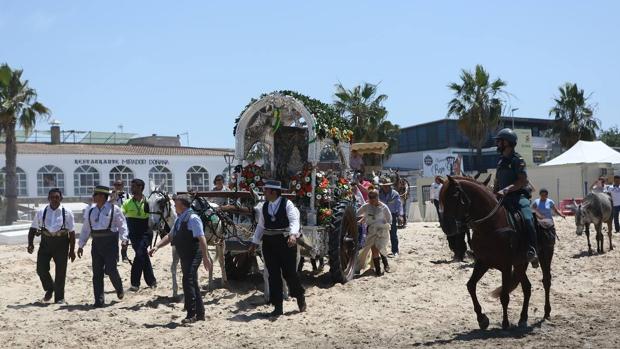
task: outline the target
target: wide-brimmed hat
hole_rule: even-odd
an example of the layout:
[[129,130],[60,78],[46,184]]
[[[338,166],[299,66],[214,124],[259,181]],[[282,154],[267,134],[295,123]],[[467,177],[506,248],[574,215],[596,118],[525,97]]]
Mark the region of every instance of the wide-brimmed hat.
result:
[[274,180],[265,180],[263,188],[265,189],[269,189],[282,190],[281,183],[280,181]]
[[393,185],[393,183],[390,178],[384,177],[380,179],[379,184],[382,186]]
[[95,186],[93,191],[93,195],[101,193],[102,194],[109,195],[110,193],[110,188],[106,186],[100,185],[96,185],[98,186]]

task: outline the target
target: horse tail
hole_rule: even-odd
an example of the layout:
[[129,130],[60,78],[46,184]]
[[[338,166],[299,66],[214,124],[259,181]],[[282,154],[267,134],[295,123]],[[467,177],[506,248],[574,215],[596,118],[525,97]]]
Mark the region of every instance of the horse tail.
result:
[[[494,298],[499,298],[501,295],[503,289],[502,286],[500,286],[491,292],[491,296]],[[513,272],[513,280],[511,285],[510,286],[508,293],[510,293],[516,289],[520,282],[520,280],[516,280]]]

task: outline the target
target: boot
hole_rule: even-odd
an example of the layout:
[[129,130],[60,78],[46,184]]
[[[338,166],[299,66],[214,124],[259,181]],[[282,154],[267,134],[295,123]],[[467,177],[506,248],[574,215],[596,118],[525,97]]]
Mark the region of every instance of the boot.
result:
[[389,266],[387,257],[381,254],[380,257],[383,264],[384,269],[386,273],[388,273],[390,272],[390,268]]
[[375,272],[376,276],[382,276],[383,274],[381,270],[381,265],[380,258],[378,257],[374,258],[373,259],[373,263],[375,268]]
[[283,315],[283,306],[282,304],[278,304],[277,306],[276,304],[274,309],[270,314],[269,312],[269,317],[278,317],[282,315]]

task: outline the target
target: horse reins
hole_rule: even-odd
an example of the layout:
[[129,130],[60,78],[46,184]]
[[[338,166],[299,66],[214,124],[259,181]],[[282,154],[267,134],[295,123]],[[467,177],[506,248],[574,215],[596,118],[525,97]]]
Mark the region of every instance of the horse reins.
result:
[[[503,195],[498,201],[495,207],[491,210],[489,214],[479,219],[473,219],[468,213],[463,217],[465,218],[464,223],[470,227],[473,228],[472,226],[478,225],[486,221],[495,215],[499,209],[501,207],[505,197]],[[468,212],[471,205],[471,200],[467,194],[457,182],[456,189],[460,198],[461,204],[465,205],[466,211]],[[463,200],[463,195],[464,197],[466,201]]]
[[[160,211],[156,212],[148,212],[151,214],[159,215],[161,218],[157,229],[158,233],[162,231],[162,224],[163,226],[163,232],[169,233],[171,229],[168,223],[168,218],[170,218],[171,214],[170,200],[167,193],[157,190],[150,193],[149,198],[154,194],[161,194],[165,202],[163,208],[160,204]],[[157,233],[151,246],[155,246],[159,235]],[[164,216],[166,208],[168,212]]]

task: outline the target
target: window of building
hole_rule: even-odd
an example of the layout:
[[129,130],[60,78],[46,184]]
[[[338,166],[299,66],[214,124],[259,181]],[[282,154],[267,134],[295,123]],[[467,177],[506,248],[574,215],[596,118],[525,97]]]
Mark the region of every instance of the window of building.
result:
[[163,166],[155,166],[149,170],[149,181],[153,183],[154,185],[159,186],[160,190],[168,192],[173,192],[173,182],[172,173],[167,167]]
[[51,165],[46,165],[38,170],[37,175],[37,196],[47,196],[50,189],[54,188],[58,188],[64,193],[64,174],[61,169],[55,166]]
[[186,176],[187,180],[187,191],[209,191],[209,174],[207,170],[203,167],[199,166],[192,166],[187,172]]
[[[16,170],[18,187],[17,191],[17,195],[21,197],[27,196],[27,183],[26,174],[23,169],[17,167]],[[5,196],[6,192],[6,168],[2,168],[0,171],[0,194]]]
[[125,166],[120,165],[115,167],[111,170],[109,174],[109,178],[110,186],[112,186],[115,181],[120,180],[123,182],[124,188],[125,191],[129,191],[130,185],[131,187],[131,182],[134,178],[134,174],[132,170]]
[[74,173],[74,196],[86,196],[91,195],[94,187],[100,183],[99,173],[93,166],[84,165],[77,168]]

